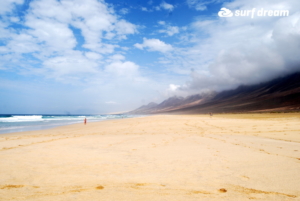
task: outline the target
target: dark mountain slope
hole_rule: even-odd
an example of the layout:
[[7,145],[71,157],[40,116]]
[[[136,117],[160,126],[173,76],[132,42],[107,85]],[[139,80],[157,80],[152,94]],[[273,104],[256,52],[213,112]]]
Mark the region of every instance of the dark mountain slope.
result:
[[295,73],[290,75],[259,84],[249,86],[243,85],[233,90],[229,90],[204,96],[199,94],[190,96],[186,98],[178,97],[172,97],[157,105],[153,105],[153,107],[143,106],[132,113],[142,113],[140,114],[153,113],[205,113],[212,112],[216,113],[225,112],[251,112],[274,111],[281,111],[300,110],[300,73]]
[[285,77],[279,78],[274,80],[256,85],[248,86],[243,85],[233,90],[224,91],[217,94],[216,96],[206,103],[197,105],[192,107],[188,107],[183,109],[174,111],[174,112],[187,113],[196,113],[219,112],[247,112],[270,111],[279,111],[298,110],[300,106],[300,73],[296,73]]

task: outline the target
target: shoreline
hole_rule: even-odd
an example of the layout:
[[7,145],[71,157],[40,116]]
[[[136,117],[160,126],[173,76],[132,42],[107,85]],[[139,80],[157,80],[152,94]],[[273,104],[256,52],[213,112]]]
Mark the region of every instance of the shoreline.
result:
[[262,116],[253,114],[231,115],[215,115],[211,118],[207,115],[161,115],[122,119],[114,119],[109,121],[91,122],[86,125],[82,124],[74,124],[43,130],[4,134],[0,134],[0,157],[3,162],[0,167],[0,198],[4,200],[27,200],[31,201],[70,200],[147,200],[247,200],[251,199],[264,200],[297,200],[300,196],[300,135],[299,114],[293,115],[270,114]]
[[[0,122],[0,136],[4,134],[15,133],[31,131],[45,130],[62,126],[64,126],[76,124],[80,124],[84,122],[84,118],[82,116],[82,119],[66,120],[50,120],[44,119],[44,121],[28,121],[12,122],[8,121],[6,122],[4,121]],[[118,119],[122,119],[125,117],[121,118],[119,117],[115,118],[99,119],[90,119],[88,118],[92,116],[90,114],[89,116],[85,116],[87,117],[87,121],[88,123],[105,121],[109,120]],[[13,126],[1,127],[1,123],[12,124],[16,124]],[[28,117],[33,116],[43,116],[43,115],[27,115]],[[136,118],[133,116],[127,116],[124,118]],[[64,116],[62,115],[55,115],[58,117]],[[101,116],[108,116],[108,114],[106,115],[100,115]],[[44,116],[48,116],[49,115],[45,115]],[[98,115],[96,115],[96,116],[100,116]],[[77,115],[72,115],[75,116]],[[19,125],[22,124],[24,125]]]
[[29,135],[33,134],[34,135],[41,133],[42,133],[41,136],[44,133],[51,133],[52,131],[55,132],[59,131],[60,129],[63,131],[70,129],[74,126],[74,128],[82,128],[81,125],[86,126],[92,124],[96,124],[104,122],[115,121],[130,119],[134,119],[147,117],[149,116],[138,116],[136,117],[131,117],[119,119],[108,119],[96,121],[88,121],[86,125],[84,125],[84,122],[80,123],[74,123],[62,125],[57,126],[43,129],[30,130],[17,132],[3,133],[0,134],[0,140],[2,136],[3,137],[16,136]]

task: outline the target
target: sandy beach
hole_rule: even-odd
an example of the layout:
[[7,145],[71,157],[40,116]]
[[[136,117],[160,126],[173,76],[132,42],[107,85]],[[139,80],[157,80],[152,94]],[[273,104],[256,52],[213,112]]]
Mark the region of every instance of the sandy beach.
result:
[[52,129],[0,135],[0,200],[68,201],[81,200],[96,201],[100,200],[111,201],[123,200],[134,201],[141,200],[145,201],[224,200],[300,200],[300,113],[291,113],[289,114],[239,114],[215,115],[211,117],[207,115],[163,115],[89,123],[64,126]]

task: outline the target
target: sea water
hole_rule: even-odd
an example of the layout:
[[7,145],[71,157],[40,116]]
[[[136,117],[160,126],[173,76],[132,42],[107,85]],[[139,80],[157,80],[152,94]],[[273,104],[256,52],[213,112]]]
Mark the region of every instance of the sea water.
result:
[[34,130],[38,130],[56,127],[59,126],[73,124],[78,123],[82,123],[86,117],[88,123],[89,122],[101,121],[105,120],[114,119],[129,118],[134,116],[132,115],[117,114],[113,115],[39,115],[29,114],[25,115],[9,114],[0,115],[0,134],[7,133],[27,131]]

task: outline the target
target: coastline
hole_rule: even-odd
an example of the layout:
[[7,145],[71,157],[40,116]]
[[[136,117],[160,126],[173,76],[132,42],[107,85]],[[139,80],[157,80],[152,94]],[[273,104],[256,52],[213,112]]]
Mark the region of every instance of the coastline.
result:
[[245,200],[253,199],[262,200],[297,200],[300,196],[300,178],[299,174],[300,164],[300,136],[299,113],[291,114],[224,114],[211,116],[205,115],[161,115],[94,122],[86,124],[75,124],[57,127],[49,129],[5,134],[0,134],[0,157],[3,162],[0,167],[0,198],[4,200],[116,200]]
[[11,133],[31,131],[38,130],[44,130],[62,126],[82,123],[86,117],[88,122],[96,122],[114,119],[131,118],[136,116],[120,114],[90,115],[59,115],[37,114],[9,114],[7,115],[0,115],[0,135],[2,134]]

